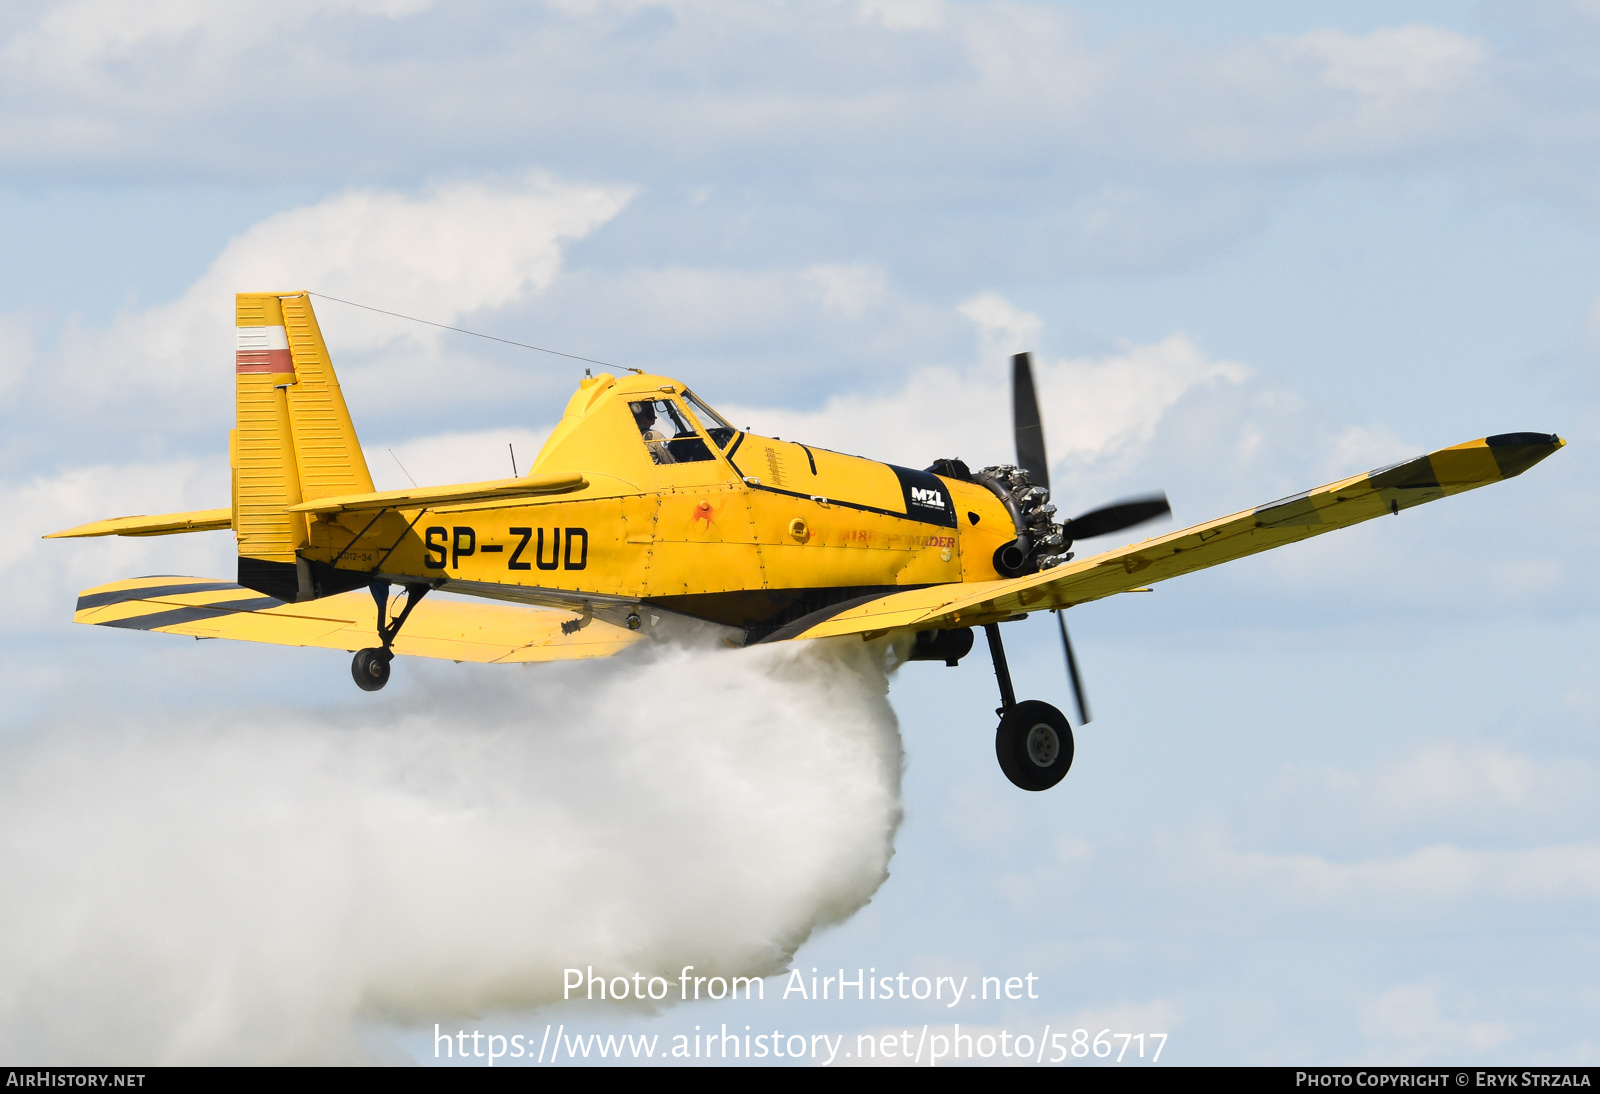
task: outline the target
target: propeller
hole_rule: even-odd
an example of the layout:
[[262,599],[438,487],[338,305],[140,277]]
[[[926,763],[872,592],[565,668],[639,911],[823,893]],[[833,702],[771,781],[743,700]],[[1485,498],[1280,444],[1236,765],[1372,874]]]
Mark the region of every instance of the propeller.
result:
[[1030,354],[1025,352],[1013,355],[1013,399],[1014,429],[1018,466],[1027,472],[1031,480],[1037,485],[1049,489],[1049,473],[1041,420],[1032,374]]
[[1158,493],[1129,499],[1089,511],[1066,522],[1065,533],[1069,541],[1087,539],[1109,534],[1129,528],[1161,516],[1170,515],[1170,505],[1164,493]]
[[[1048,492],[1049,482],[1048,461],[1029,352],[1015,354],[1012,359],[1012,382],[1014,429],[1018,467],[1025,471],[1032,483]],[[1165,493],[1160,492],[1117,502],[1088,511],[1066,522],[1047,539],[1058,561],[1064,561],[1066,548],[1074,541],[1114,533],[1171,513]],[[1081,724],[1087,724],[1092,718],[1062,609],[1056,609],[1056,614],[1066,664]],[[1053,506],[1044,506],[1047,516],[1055,511]]]
[[1070,681],[1073,689],[1074,697],[1080,719],[1080,725],[1088,724],[1092,719],[1073,650],[1065,623],[1064,609],[1056,609],[1055,614],[1057,619]]

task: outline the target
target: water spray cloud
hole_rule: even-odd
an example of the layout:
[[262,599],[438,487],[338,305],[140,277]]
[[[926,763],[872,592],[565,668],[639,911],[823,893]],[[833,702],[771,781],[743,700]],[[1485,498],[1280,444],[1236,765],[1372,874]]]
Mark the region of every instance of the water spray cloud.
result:
[[558,1000],[565,966],[676,976],[682,964],[722,975],[776,973],[814,928],[849,916],[882,884],[899,818],[900,743],[878,646],[848,641],[730,652],[666,648],[602,664],[443,677],[423,698],[387,697],[376,708],[130,718],[114,726],[48,726],[0,754],[0,1049],[11,1058],[80,1062],[333,1061],[361,1056],[354,1030],[363,1019],[417,1021]]

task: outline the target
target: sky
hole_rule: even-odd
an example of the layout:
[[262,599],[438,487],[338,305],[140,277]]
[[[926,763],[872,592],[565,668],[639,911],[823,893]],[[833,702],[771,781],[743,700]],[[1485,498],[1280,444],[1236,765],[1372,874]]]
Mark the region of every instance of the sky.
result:
[[[434,1031],[677,1037],[716,1028],[844,1037],[835,1065],[866,1038],[1008,1032],[1071,1064],[1074,1030],[1181,1064],[1593,1064],[1600,1060],[1600,687],[1596,683],[1600,404],[1600,8],[1591,0],[1460,3],[1162,3],[291,0],[17,0],[0,15],[0,532],[14,576],[0,637],[0,854],[33,895],[0,899],[0,1045],[9,1059],[75,1063],[357,1059],[444,1064]],[[100,517],[226,505],[233,292],[296,289],[682,379],[739,426],[914,467],[956,456],[975,466],[1011,460],[1007,356],[1034,352],[1057,504],[1065,513],[1164,488],[1179,528],[1446,445],[1512,431],[1559,432],[1569,447],[1513,481],[1073,611],[1069,620],[1094,711],[1066,781],[1042,795],[1013,789],[993,763],[994,680],[982,645],[956,670],[858,650],[789,651],[776,661],[692,647],[535,670],[401,663],[381,697],[355,693],[341,655],[74,627],[77,590],[140,573],[232,575],[226,534],[42,543],[39,535]],[[318,313],[378,487],[503,477],[509,444],[531,459],[582,374],[582,364],[317,299]],[[565,967],[675,970],[685,964],[766,978],[764,1001],[583,1005],[559,1000]],[[1026,977],[1037,998],[943,1001],[797,999],[789,973],[864,968],[930,980]],[[1019,693],[1071,708],[1052,620],[1005,628]],[[426,865],[469,840],[471,869]]]

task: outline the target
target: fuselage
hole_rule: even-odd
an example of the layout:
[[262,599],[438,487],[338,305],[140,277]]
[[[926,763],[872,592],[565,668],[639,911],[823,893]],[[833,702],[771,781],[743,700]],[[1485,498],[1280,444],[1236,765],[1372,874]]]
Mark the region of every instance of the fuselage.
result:
[[592,596],[596,610],[641,604],[745,630],[748,641],[831,605],[903,588],[996,578],[994,552],[1018,534],[1000,499],[985,485],[732,429],[674,380],[649,374],[586,378],[528,473],[579,472],[588,484],[569,493],[486,508],[482,502],[423,510],[330,514],[311,521],[305,558],[343,570],[506,599],[565,606]]

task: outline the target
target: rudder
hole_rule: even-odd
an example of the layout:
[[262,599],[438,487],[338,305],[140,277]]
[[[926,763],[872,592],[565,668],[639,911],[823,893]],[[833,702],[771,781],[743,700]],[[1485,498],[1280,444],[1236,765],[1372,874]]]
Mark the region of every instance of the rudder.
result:
[[301,502],[374,490],[370,475],[307,292],[291,293],[243,293],[236,295],[236,426],[229,445],[233,472],[233,524],[238,540],[239,584],[287,601],[305,601],[358,586],[362,578],[305,561],[298,552],[309,543],[307,518],[286,509]]

